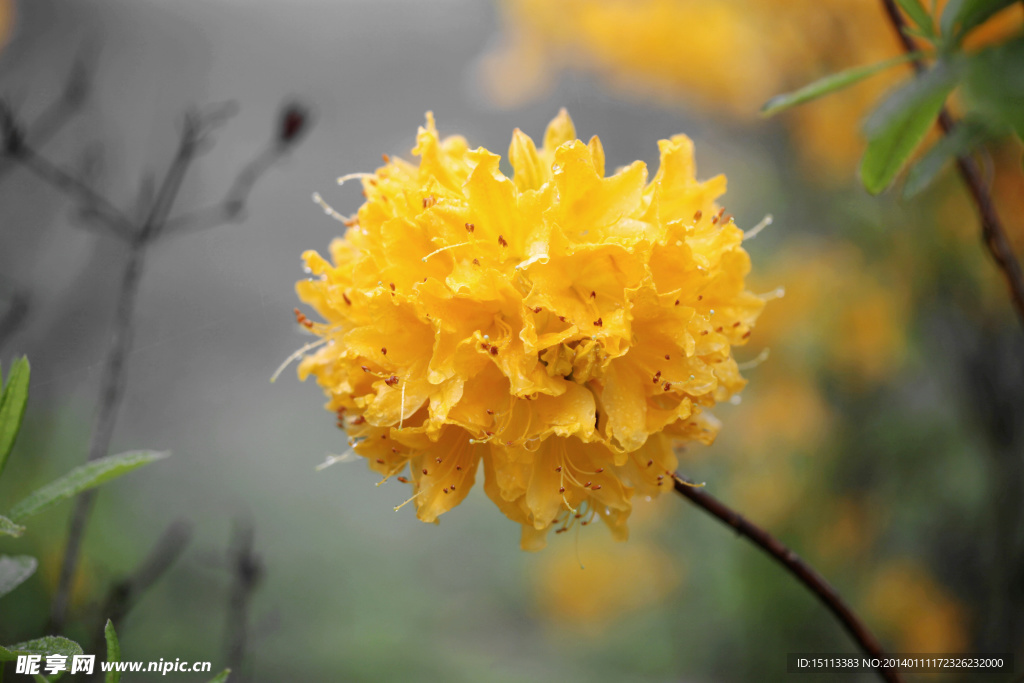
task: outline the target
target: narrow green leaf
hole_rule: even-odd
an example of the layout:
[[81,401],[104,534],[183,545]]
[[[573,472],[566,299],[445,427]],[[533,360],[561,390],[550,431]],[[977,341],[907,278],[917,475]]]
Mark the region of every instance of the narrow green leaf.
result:
[[860,177],[866,189],[873,194],[878,194],[889,186],[933,123],[956,82],[954,69],[941,62],[930,70],[897,91],[872,113],[864,125],[868,143],[860,168]]
[[918,194],[931,184],[949,161],[968,153],[989,138],[991,133],[985,126],[969,121],[964,121],[954,128],[951,133],[938,141],[908,172],[903,191],[904,197],[908,199]]
[[18,655],[40,655],[44,656],[52,654],[66,655],[69,659],[74,656],[83,654],[83,649],[75,642],[60,636],[47,636],[13,645],[0,646],[0,662],[16,660]]
[[19,521],[39,513],[57,503],[128,473],[133,470],[168,456],[168,452],[142,451],[133,451],[98,459],[71,471],[62,477],[35,491],[12,508],[8,515],[12,520]]
[[964,94],[971,111],[987,120],[990,126],[1007,128],[1019,133],[1024,132],[1024,58],[1024,36],[980,51],[968,56],[967,63]]
[[26,555],[14,556],[0,555],[0,597],[9,593],[26,580],[35,572],[38,565],[36,558]]
[[225,669],[208,682],[211,683],[225,683],[228,679],[232,669]]
[[21,426],[27,401],[30,371],[30,367],[27,358],[23,357],[14,363],[9,372],[9,377],[0,399],[0,474],[2,474],[7,458],[11,451]]
[[913,52],[904,54],[875,64],[855,67],[827,76],[792,92],[776,96],[767,101],[760,110],[762,116],[771,116],[781,111],[813,100],[840,90],[882,71],[897,65],[908,62],[923,56],[922,52]]
[[960,43],[968,33],[979,26],[999,11],[1013,4],[1017,0],[951,0],[944,9],[940,22],[942,34],[951,37],[956,44]]
[[911,19],[921,31],[925,35],[932,35],[934,30],[931,16],[918,0],[897,0],[898,4]]
[[67,658],[66,662],[67,668],[49,677],[38,674],[33,676],[35,680],[52,683],[60,679],[70,668],[71,660],[74,656],[83,654],[82,648],[75,642],[61,636],[48,636],[43,638],[5,647],[0,647],[0,667],[4,661],[16,660],[19,655],[39,655],[44,658],[42,664],[45,665],[45,657],[49,655],[61,655]]
[[950,0],[944,7],[940,20],[940,31],[943,36],[953,36],[953,28],[957,21],[958,17],[964,10],[965,0]]
[[863,132],[870,139],[889,129],[894,121],[903,119],[911,111],[920,106],[921,102],[930,101],[939,94],[948,95],[949,91],[956,85],[958,77],[965,71],[966,63],[961,57],[955,60],[945,59],[937,61],[931,68],[919,75],[906,81],[892,92],[867,116],[862,125]]
[[0,515],[0,535],[5,535],[17,537],[21,536],[25,530],[24,526],[15,523],[7,517]]
[[[104,631],[107,647],[107,662],[121,662],[121,653],[119,641],[112,621],[109,618],[106,623]],[[105,678],[105,683],[120,683],[120,672],[112,670],[106,673]]]

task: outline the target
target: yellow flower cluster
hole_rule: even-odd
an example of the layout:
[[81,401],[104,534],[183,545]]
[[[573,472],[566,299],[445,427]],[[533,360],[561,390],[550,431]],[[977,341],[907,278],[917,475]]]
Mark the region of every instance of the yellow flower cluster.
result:
[[[621,89],[662,100],[691,104],[741,120],[753,119],[766,99],[841,69],[880,61],[901,54],[902,48],[880,2],[868,0],[502,0],[505,33],[496,48],[481,60],[481,84],[493,101],[508,107],[538,96],[553,83],[560,68],[597,73]],[[799,108],[786,116],[801,155],[815,169],[816,177],[848,177],[863,148],[859,133],[859,122],[893,84],[910,73],[907,67],[889,70],[843,92]],[[1020,30],[1023,16],[1016,7],[997,16],[971,38],[975,43],[990,41]]]
[[395,158],[362,179],[366,201],[330,249],[332,263],[311,250],[303,255],[312,277],[297,284],[298,295],[324,319],[316,324],[297,311],[299,321],[320,337],[321,348],[300,363],[300,378],[315,375],[357,453],[387,480],[408,467],[418,518],[431,523],[466,497],[482,460],[487,494],[508,517],[523,524],[523,548],[543,548],[548,531],[602,519],[622,539],[634,494],[653,495],[672,487],[676,462],[672,440],[710,442],[716,431],[715,419],[701,410],[731,396],[744,385],[730,349],[745,342],[764,302],[743,286],[751,262],[741,245],[743,234],[714,202],[725,190],[725,177],[696,182],[691,140],[681,135],[660,142],[661,167],[650,181],[645,163],[637,161],[607,177],[601,141],[580,142],[564,109],[548,126],[541,149],[525,133],[515,130],[509,152],[513,178],[499,171],[499,156],[455,136],[440,140],[430,113],[413,152],[419,164]]

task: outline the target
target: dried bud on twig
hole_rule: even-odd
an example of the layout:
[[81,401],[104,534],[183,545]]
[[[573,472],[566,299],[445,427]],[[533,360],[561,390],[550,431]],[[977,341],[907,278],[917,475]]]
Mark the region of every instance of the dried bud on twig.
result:
[[278,143],[283,146],[290,146],[298,142],[308,129],[311,116],[309,108],[298,102],[293,101],[285,104],[280,114],[277,135]]

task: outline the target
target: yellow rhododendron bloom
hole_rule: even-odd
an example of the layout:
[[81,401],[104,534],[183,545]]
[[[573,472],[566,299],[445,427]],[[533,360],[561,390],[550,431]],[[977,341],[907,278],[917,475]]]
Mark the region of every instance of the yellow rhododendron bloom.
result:
[[543,547],[548,530],[601,518],[623,539],[633,494],[652,495],[673,487],[673,440],[710,442],[717,424],[703,409],[729,397],[744,386],[730,349],[745,341],[764,302],[743,286],[750,264],[741,232],[714,202],[725,191],[725,178],[696,181],[691,141],[682,135],[660,142],[661,168],[649,181],[646,165],[638,161],[606,177],[603,148],[596,136],[588,144],[577,140],[572,121],[564,110],[549,125],[541,148],[516,129],[509,152],[513,178],[499,171],[499,156],[455,136],[440,140],[430,113],[413,150],[419,163],[386,158],[386,165],[361,177],[366,201],[330,249],[331,261],[310,250],[303,255],[312,277],[297,284],[298,293],[325,321],[316,324],[298,312],[300,322],[321,337],[319,350],[301,361],[299,377],[316,376],[357,453],[387,480],[408,468],[418,518],[431,523],[466,497],[482,460],[487,494],[507,516],[523,525],[523,548]]

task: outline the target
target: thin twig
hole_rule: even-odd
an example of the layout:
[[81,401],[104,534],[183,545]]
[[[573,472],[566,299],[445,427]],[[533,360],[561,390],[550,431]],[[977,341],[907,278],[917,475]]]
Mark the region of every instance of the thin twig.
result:
[[[1009,288],[1011,300],[1016,310],[1020,323],[1024,327],[1024,273],[998,216],[978,165],[970,156],[960,155],[956,161],[959,172],[969,191],[978,211],[981,220],[982,236],[988,250],[1004,277]],[[888,19],[895,30],[904,49],[908,53],[918,51],[916,41],[906,32],[908,26],[894,0],[882,0]],[[948,109],[943,107],[937,120],[944,135],[949,135],[956,124]],[[926,69],[925,65],[919,58],[912,63],[918,75]]]
[[[177,201],[185,177],[194,159],[211,146],[210,133],[234,114],[236,107],[233,103],[217,106],[205,112],[188,112],[177,152],[154,197],[144,190],[139,196],[147,205],[140,207],[142,218],[134,221],[79,178],[50,162],[31,146],[9,107],[0,100],[0,150],[8,159],[22,164],[46,182],[77,200],[83,213],[127,245],[129,252],[121,277],[111,340],[101,381],[101,393],[88,454],[88,462],[108,454],[124,391],[127,359],[132,345],[136,301],[148,248],[160,238]],[[308,126],[309,119],[307,110],[293,103],[282,108],[283,115],[271,144],[239,173],[228,196],[231,211],[241,214],[253,185],[274,161],[296,143]],[[58,586],[51,606],[50,630],[60,631],[66,619],[72,583],[77,567],[84,533],[96,495],[96,491],[89,491],[76,499],[70,523]]]
[[114,236],[124,240],[130,240],[134,232],[132,225],[128,218],[108,200],[94,190],[80,179],[53,164],[37,153],[31,147],[23,146],[10,154],[15,157],[28,169],[50,185],[65,192],[79,201],[84,215],[98,219],[101,225],[109,230]]
[[279,159],[282,153],[281,147],[268,147],[258,156],[246,165],[236,179],[224,198],[220,203],[168,219],[164,228],[167,234],[200,231],[219,226],[229,222],[240,220],[244,217],[243,211],[249,195],[258,179]]
[[251,521],[235,520],[232,549],[229,555],[229,565],[234,577],[228,607],[225,634],[225,657],[227,667],[241,674],[246,654],[248,635],[249,614],[252,598],[264,575],[264,567],[261,557],[254,552],[254,530]]
[[159,233],[171,210],[180,190],[186,173],[195,155],[199,141],[201,123],[192,114],[186,116],[183,132],[177,153],[168,170],[152,204],[149,213],[144,222],[139,235],[140,240],[147,241]]
[[[93,50],[86,49],[76,61],[68,78],[61,96],[47,107],[28,128],[25,135],[35,148],[41,148],[61,129],[80,108],[88,96],[91,86],[89,74],[93,59],[86,54]],[[11,159],[0,158],[0,177],[17,165]]]
[[[11,292],[8,298],[7,310],[0,316],[0,349],[6,342],[20,326],[28,314],[29,308],[29,297],[27,292],[16,285],[7,285]],[[4,284],[4,278],[0,278],[0,284]]]
[[[125,366],[134,334],[134,318],[135,304],[143,271],[146,242],[135,241],[130,244],[130,254],[122,273],[112,337],[103,373],[99,407],[96,416],[88,453],[88,462],[107,455],[122,400],[125,381]],[[96,489],[85,492],[76,498],[71,518],[59,579],[51,610],[50,622],[53,629],[59,631],[66,618],[72,583],[77,567],[83,535],[96,495]]]
[[[744,536],[778,562],[819,599],[839,621],[866,654],[884,660],[885,654],[879,642],[830,584],[795,553],[766,531],[751,522],[700,488],[676,475],[674,484],[675,490],[705,511],[736,530],[737,534]],[[900,683],[901,679],[895,669],[880,667],[877,672],[888,683]]]
[[114,584],[111,588],[100,614],[101,622],[94,630],[95,640],[91,652],[102,652],[103,624],[109,618],[117,627],[134,607],[139,598],[179,559],[191,540],[193,531],[192,524],[184,520],[176,520],[165,530],[144,560],[140,564],[133,574]]

